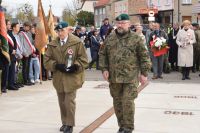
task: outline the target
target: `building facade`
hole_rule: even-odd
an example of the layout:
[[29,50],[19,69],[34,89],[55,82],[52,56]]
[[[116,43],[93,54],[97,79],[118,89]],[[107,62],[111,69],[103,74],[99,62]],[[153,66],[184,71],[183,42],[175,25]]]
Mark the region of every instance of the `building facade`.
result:
[[94,17],[95,25],[96,27],[100,27],[102,25],[102,21],[106,18],[107,18],[109,13],[105,10],[107,10],[107,3],[108,5],[110,0],[100,0],[94,4]]
[[192,9],[194,5],[198,3],[198,0],[174,0],[174,12],[173,19],[174,17],[174,22],[178,22],[180,23],[185,20],[190,20],[192,22],[196,21],[196,17],[195,16],[192,12]]
[[[126,13],[129,14],[131,21],[132,24],[136,23],[140,23],[145,24],[149,23],[148,19],[149,15],[149,11],[154,11],[155,21],[161,23],[165,25],[171,24],[177,22],[182,23],[182,21],[186,20],[186,19],[191,21],[192,22],[197,22],[200,18],[200,0],[107,0],[107,1],[107,2],[103,7],[101,4],[101,8],[106,8],[104,9],[99,9],[101,10],[105,10],[104,15],[100,14],[100,17],[102,21],[102,17],[108,17],[111,21],[109,22],[114,23],[114,21],[115,17],[122,13]],[[199,13],[193,8],[198,9],[199,7]],[[101,3],[104,3],[100,1],[106,1],[106,0],[100,0],[98,1]],[[98,13],[96,13],[96,18],[99,18],[97,17]]]

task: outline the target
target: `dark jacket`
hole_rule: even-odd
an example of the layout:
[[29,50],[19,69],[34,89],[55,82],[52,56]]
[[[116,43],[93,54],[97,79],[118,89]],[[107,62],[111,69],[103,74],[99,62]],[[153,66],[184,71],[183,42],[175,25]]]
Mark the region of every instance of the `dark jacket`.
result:
[[100,38],[93,36],[92,35],[90,39],[91,41],[91,50],[98,51],[99,51],[100,47],[100,41],[99,43]]
[[[60,44],[59,38],[58,38],[55,40],[54,40],[48,45],[44,60],[44,65],[46,69],[52,71],[54,75],[53,76],[53,84],[57,92],[71,92],[82,87],[82,85],[84,82],[85,69],[88,65],[88,61],[86,52],[80,39],[77,37],[71,34],[69,34],[66,44],[65,43],[62,47]],[[68,64],[69,52],[69,50],[73,51],[72,56],[72,64],[75,64],[79,66],[79,68],[78,72],[74,73],[63,73],[56,69],[55,66],[57,64]]]
[[8,34],[11,38],[13,40],[14,46],[13,48],[12,43],[11,45],[9,41],[8,40],[9,46],[9,51],[11,62],[15,62],[16,60],[16,59],[15,55],[11,54],[14,52],[12,51],[17,49],[17,43],[15,38],[11,30],[10,32],[9,30]]
[[105,25],[105,24],[101,26],[100,31],[100,36],[102,40],[105,40],[105,36],[106,36],[109,29],[113,27],[110,25],[111,24]]

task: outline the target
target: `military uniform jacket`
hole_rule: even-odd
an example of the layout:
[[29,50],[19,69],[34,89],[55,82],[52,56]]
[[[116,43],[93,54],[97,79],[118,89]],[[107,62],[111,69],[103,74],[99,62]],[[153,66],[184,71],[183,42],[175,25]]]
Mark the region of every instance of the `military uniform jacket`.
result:
[[[46,68],[47,69],[53,72],[53,84],[57,92],[70,92],[82,87],[82,85],[84,81],[84,71],[88,64],[88,61],[86,53],[84,47],[79,38],[71,34],[69,34],[66,44],[65,43],[62,47],[60,44],[60,39],[58,38],[50,43],[47,48],[47,50],[45,54],[44,65]],[[72,64],[76,64],[80,67],[79,68],[78,72],[74,73],[63,73],[58,70],[55,69],[55,65],[58,64],[66,64],[67,66],[68,62],[69,55],[70,51],[72,54]]]
[[135,33],[130,31],[130,32],[122,37],[118,36],[115,32],[108,36],[105,41],[105,45],[104,49],[100,51],[100,66],[103,72],[104,71],[109,71],[109,82],[114,83],[135,83],[139,84],[138,79],[139,72],[144,75],[147,76],[148,71],[150,68],[150,61],[147,50],[144,43],[143,42],[142,38],[140,37]]

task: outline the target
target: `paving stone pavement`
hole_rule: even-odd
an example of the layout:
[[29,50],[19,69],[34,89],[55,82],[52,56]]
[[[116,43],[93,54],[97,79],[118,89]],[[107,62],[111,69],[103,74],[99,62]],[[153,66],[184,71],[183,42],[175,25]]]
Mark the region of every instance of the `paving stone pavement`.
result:
[[[135,129],[134,133],[200,133],[200,79],[198,76],[199,73],[191,73],[192,80],[182,81],[181,78],[181,74],[177,72],[162,75],[165,78],[153,81],[150,78],[150,84],[141,92],[136,100]],[[32,86],[22,88],[18,91],[10,91],[6,94],[0,95],[0,133],[59,133],[60,121],[60,117],[56,94],[53,88],[51,81],[42,82],[42,85],[39,84]],[[79,133],[82,129],[88,125],[110,108],[112,105],[112,99],[110,96],[107,82],[103,80],[100,71],[91,70],[86,73],[86,81],[83,86],[78,92],[76,101],[77,105],[76,114],[76,126],[74,129],[74,133]],[[118,129],[115,115],[110,118],[96,130],[93,133],[115,133]],[[153,76],[151,73],[149,77]]]

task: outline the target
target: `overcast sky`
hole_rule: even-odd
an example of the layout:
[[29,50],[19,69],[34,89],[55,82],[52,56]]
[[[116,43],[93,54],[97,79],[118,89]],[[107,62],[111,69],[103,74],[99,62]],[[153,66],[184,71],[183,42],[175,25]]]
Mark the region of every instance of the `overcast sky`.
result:
[[[49,6],[50,5],[52,5],[52,10],[54,15],[59,16],[63,15],[62,14],[62,10],[66,7],[67,7],[67,3],[71,8],[73,7],[72,0],[42,0],[43,7],[46,15],[48,14]],[[17,8],[19,8],[21,4],[22,5],[26,3],[28,3],[33,6],[35,16],[37,13],[38,0],[2,0],[2,6],[6,6],[7,10],[10,11],[8,10],[13,10],[14,8],[14,13],[13,15],[17,14],[16,13]]]

